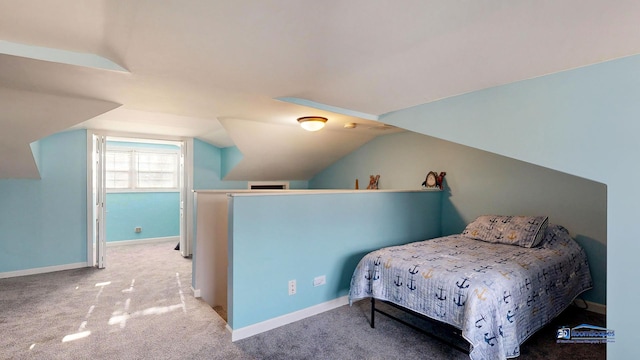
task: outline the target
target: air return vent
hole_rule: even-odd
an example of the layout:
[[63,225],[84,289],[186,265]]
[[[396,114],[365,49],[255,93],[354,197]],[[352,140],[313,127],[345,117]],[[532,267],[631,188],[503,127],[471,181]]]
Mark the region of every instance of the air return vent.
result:
[[289,189],[289,182],[249,182],[247,187],[251,190],[285,190]]

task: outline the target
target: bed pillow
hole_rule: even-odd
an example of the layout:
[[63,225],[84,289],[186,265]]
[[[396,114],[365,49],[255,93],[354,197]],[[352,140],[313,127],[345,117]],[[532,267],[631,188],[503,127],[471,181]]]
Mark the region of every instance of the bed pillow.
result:
[[469,224],[462,233],[463,236],[492,243],[499,243],[515,245],[527,248],[535,247],[541,242],[544,237],[545,231],[548,225],[548,216],[507,216],[485,215],[479,217]]

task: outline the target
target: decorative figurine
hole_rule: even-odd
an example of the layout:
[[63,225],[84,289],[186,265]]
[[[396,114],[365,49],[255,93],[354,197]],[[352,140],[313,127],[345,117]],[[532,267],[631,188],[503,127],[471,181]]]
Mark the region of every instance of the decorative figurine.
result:
[[378,188],[378,184],[380,176],[381,175],[376,175],[375,177],[372,175],[370,175],[370,181],[368,187],[367,185],[367,189],[377,190]]
[[424,189],[431,188],[439,188],[441,191],[443,188],[443,183],[446,172],[440,172],[439,176],[436,171],[434,171],[430,171],[427,175],[424,182],[423,181],[422,186]]
[[446,174],[446,172],[440,172],[436,179],[436,186],[440,188],[442,191],[443,187],[443,184],[444,178]]
[[424,182],[422,184],[423,188],[435,188],[437,185],[437,173],[433,171],[430,171],[427,175]]

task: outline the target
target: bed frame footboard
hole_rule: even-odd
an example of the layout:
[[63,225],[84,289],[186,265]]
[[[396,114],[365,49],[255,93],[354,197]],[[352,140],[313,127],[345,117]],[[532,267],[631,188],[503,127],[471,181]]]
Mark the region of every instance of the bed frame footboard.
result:
[[[370,324],[372,328],[375,328],[375,313],[377,312],[399,322],[416,330],[453,348],[466,354],[469,354],[470,350],[469,348],[464,348],[448,340],[438,336],[426,330],[375,307],[376,299],[371,296],[371,320]],[[434,320],[421,314],[388,301],[378,300],[384,303],[421,319],[429,322],[438,326],[443,327],[450,331],[457,337],[462,338],[460,330],[448,324]]]

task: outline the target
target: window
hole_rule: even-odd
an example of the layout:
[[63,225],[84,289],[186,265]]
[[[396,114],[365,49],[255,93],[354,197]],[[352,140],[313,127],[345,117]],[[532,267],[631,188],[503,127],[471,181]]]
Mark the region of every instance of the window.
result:
[[130,179],[132,151],[107,151],[105,155],[106,159],[105,167],[106,171],[106,187],[110,189],[125,189],[130,188]]
[[105,165],[106,173],[106,188],[112,190],[149,190],[164,189],[177,190],[179,183],[179,154],[178,150],[144,149],[131,149],[120,148],[112,150],[108,149],[106,152],[106,161]]
[[178,157],[176,153],[150,153],[136,152],[137,168],[136,188],[177,188],[178,171]]

